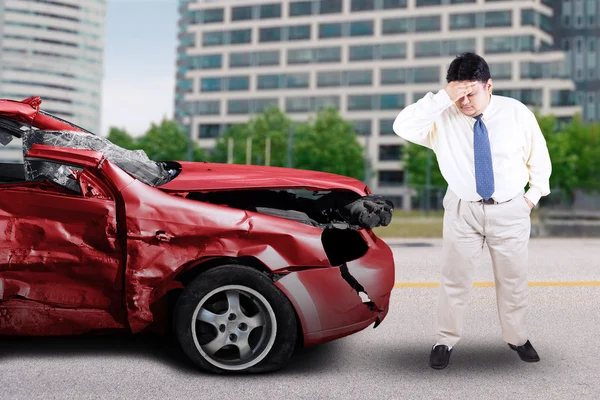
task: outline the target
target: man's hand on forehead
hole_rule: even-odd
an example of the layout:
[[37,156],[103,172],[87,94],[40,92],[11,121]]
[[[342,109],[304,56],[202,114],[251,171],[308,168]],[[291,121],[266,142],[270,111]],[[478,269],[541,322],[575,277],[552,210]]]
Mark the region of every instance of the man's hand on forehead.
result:
[[476,81],[453,81],[448,83],[445,89],[452,101],[455,102],[463,97],[468,95],[475,91],[478,83],[480,83]]

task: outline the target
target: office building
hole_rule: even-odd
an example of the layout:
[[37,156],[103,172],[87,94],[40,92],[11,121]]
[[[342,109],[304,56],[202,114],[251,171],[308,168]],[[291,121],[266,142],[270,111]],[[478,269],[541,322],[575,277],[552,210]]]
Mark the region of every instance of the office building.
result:
[[372,178],[367,182],[374,192],[390,197],[398,207],[410,208],[406,178],[401,160],[405,142],[392,132],[392,122],[401,109],[430,91],[436,92],[445,86],[445,75],[449,63],[460,53],[470,51],[483,55],[490,65],[495,84],[493,93],[514,97],[540,112],[568,120],[578,109],[573,95],[574,85],[564,69],[565,53],[553,48],[551,2],[536,0],[509,1],[487,0],[314,0],[296,1],[246,0],[182,1],[180,5],[179,40],[175,97],[175,117],[204,148],[210,149],[227,126],[246,122],[252,115],[276,104],[295,121],[305,121],[318,109],[332,106],[355,125],[361,143],[366,146],[372,169]]
[[567,54],[565,67],[567,74],[574,79],[577,91],[576,96],[577,104],[582,105],[582,115],[586,121],[598,121],[600,117],[600,52],[598,48],[600,41],[600,0],[558,0],[552,2],[554,10],[553,25],[555,40],[555,48],[564,50]]
[[[99,132],[101,123],[101,91],[103,68],[104,28],[107,0],[1,0],[0,5],[0,98],[19,100],[32,96],[41,96],[42,108],[49,113],[68,120],[93,132]],[[0,146],[0,160],[22,160],[20,144],[15,141],[7,147]]]

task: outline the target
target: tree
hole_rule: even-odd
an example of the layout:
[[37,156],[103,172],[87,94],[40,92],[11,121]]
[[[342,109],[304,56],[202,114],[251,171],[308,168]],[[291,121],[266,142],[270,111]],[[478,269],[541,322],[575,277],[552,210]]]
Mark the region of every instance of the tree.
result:
[[428,158],[429,156],[431,180],[430,185],[433,187],[446,187],[447,184],[440,171],[437,158],[433,151],[423,146],[417,145],[413,143],[408,143],[405,148],[404,155],[405,170],[408,177],[408,184],[414,187],[425,187],[427,178]]
[[[189,138],[187,134],[175,121],[163,119],[160,125],[152,124],[149,130],[141,137],[136,142],[137,148],[144,150],[149,158],[155,161],[164,161],[175,160],[182,161],[187,159],[188,143]],[[192,144],[192,155],[193,161],[202,161],[207,159],[205,153],[194,141]]]
[[316,120],[296,126],[294,138],[293,168],[313,170],[333,173],[355,178],[360,180],[364,179],[365,162],[364,149],[357,140],[355,131],[352,124],[344,120],[334,107],[317,112]]
[[111,127],[107,139],[112,143],[125,149],[132,150],[137,149],[135,139],[130,136],[125,130],[114,127]]
[[269,165],[274,166],[285,166],[287,162],[287,147],[288,135],[292,122],[283,112],[276,107],[271,107],[253,118],[246,124],[233,125],[218,139],[211,160],[215,162],[227,162],[228,143],[230,138],[233,140],[233,163],[238,164],[246,164],[247,142],[247,138],[252,138],[251,147],[251,164],[260,165],[265,165],[266,149],[266,138],[270,137],[271,144],[270,159]]

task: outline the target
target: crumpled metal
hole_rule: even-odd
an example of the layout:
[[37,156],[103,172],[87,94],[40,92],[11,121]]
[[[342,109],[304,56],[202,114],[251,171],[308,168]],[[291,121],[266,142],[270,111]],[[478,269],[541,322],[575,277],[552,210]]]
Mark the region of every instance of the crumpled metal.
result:
[[[69,131],[30,130],[23,133],[23,152],[25,157],[34,144],[39,144],[67,148],[91,150],[102,152],[106,158],[110,160],[125,171],[144,183],[154,187],[167,183],[171,178],[171,173],[165,163],[151,161],[143,150],[126,150],[101,137],[81,132]],[[44,176],[55,181],[59,180],[64,181],[64,173],[69,171],[59,168],[53,169],[42,163],[34,163],[25,159],[25,180],[34,180],[40,176]]]

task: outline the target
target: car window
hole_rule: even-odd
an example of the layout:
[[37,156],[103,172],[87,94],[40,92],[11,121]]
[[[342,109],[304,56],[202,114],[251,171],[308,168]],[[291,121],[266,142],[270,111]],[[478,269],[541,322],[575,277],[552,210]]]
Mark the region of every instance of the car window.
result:
[[79,177],[84,168],[43,160],[26,160],[24,164],[25,179],[28,181],[34,181],[47,180],[55,183],[77,194],[81,195],[82,193],[79,181]]

